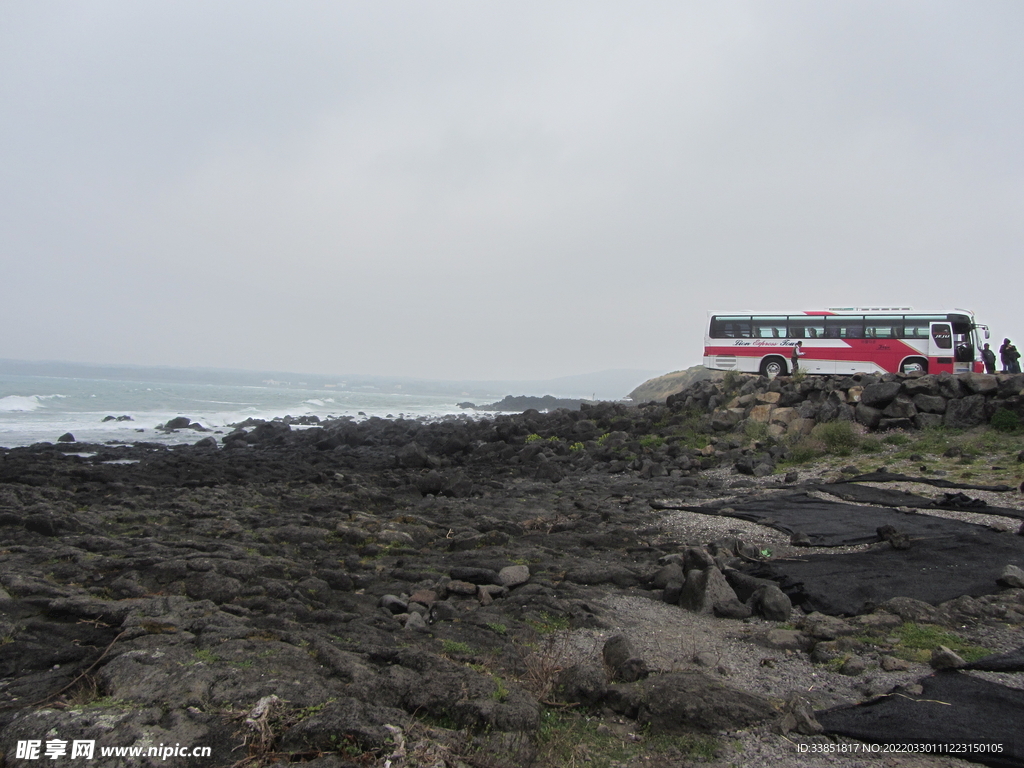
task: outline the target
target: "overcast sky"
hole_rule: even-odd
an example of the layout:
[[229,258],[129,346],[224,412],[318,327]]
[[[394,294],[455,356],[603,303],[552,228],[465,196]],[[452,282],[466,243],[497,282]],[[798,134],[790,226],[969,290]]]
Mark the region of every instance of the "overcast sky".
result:
[[0,357],[466,379],[553,377],[616,368],[674,371],[699,362],[707,310],[794,310],[875,304],[974,309],[999,338],[1024,334],[1024,3],[939,1],[699,2],[281,2],[4,0],[0,10]]

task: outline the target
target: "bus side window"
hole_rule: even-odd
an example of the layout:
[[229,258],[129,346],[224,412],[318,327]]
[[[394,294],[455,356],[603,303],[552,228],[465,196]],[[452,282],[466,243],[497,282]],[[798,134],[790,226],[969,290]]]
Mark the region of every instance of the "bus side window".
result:
[[810,328],[808,329],[810,337],[811,338],[817,338],[817,330],[814,328]]

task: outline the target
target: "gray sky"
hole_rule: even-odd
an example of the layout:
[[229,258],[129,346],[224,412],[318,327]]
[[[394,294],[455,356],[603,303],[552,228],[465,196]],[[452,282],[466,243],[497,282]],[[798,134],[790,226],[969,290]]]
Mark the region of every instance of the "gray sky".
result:
[[902,304],[920,309],[971,308],[1001,337],[1020,334],[1024,223],[1024,4],[1011,1],[627,2],[189,2],[6,0],[0,14],[0,357],[459,378],[545,378],[613,368],[676,370],[699,362],[707,309],[801,310],[840,305]]

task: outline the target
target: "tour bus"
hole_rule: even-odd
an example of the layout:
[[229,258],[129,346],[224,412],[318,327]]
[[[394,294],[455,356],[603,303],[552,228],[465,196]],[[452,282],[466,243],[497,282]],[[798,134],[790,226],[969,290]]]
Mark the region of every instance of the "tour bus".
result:
[[793,347],[800,340],[803,354],[799,359],[799,368],[809,374],[835,374],[883,372],[983,372],[978,332],[983,330],[985,339],[990,338],[987,326],[977,325],[972,312],[959,309],[937,312],[918,312],[906,307],[876,308],[850,307],[815,311],[768,313],[742,312],[709,312],[704,343],[704,367],[718,370],[732,370],[769,376],[784,375],[791,372]]

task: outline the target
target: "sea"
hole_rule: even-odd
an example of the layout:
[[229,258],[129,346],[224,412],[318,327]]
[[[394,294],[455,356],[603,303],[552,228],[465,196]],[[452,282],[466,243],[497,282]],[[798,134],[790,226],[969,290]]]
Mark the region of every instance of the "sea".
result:
[[185,416],[211,430],[227,432],[233,425],[251,418],[268,420],[286,416],[351,417],[358,420],[374,417],[437,419],[464,412],[458,405],[456,396],[328,389],[307,389],[271,384],[264,386],[94,379],[0,374],[0,447],[18,447],[44,442],[55,443],[68,432],[79,442],[122,444],[140,442],[172,444],[193,443],[207,435],[187,430],[167,434],[155,428],[176,417]]

